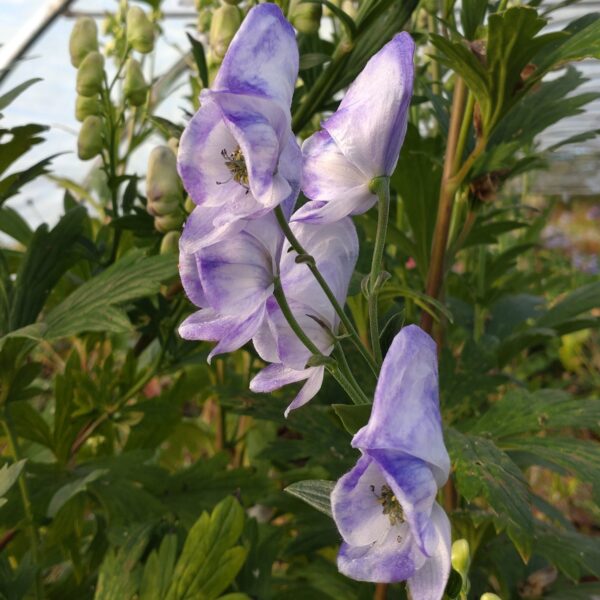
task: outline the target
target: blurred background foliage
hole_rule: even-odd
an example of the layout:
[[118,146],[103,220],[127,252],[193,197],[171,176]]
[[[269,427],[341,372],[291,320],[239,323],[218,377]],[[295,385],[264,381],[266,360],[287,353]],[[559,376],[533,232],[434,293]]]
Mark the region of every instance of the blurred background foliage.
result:
[[[364,408],[352,406],[334,380],[327,380],[314,403],[284,419],[283,410],[294,394],[286,390],[267,396],[249,393],[248,382],[262,365],[251,346],[206,364],[209,345],[181,341],[175,329],[192,308],[182,292],[177,273],[177,240],[190,206],[175,171],[175,154],[181,129],[198,106],[198,92],[212,81],[228,44],[252,2],[198,0],[186,47],[173,67],[158,72],[155,57],[165,19],[160,0],[134,4],[122,1],[100,19],[79,21],[71,40],[72,71],[65,63],[63,76],[77,86],[78,155],[90,168],[76,180],[52,168],[54,157],[28,158],[45,137],[45,125],[0,123],[0,470],[0,598],[185,600],[189,599],[373,599],[375,586],[349,581],[337,573],[334,560],[339,539],[322,492],[357,458],[348,441],[366,419]],[[392,181],[394,199],[384,265],[391,276],[380,297],[384,347],[401,327],[428,313],[444,343],[440,366],[443,415],[454,474],[444,502],[452,517],[454,536],[469,541],[470,566],[447,596],[474,599],[491,590],[503,598],[587,599],[600,592],[600,422],[598,326],[600,322],[598,198],[581,195],[567,204],[531,190],[555,150],[591,139],[598,131],[591,130],[542,147],[538,136],[556,123],[580,113],[597,95],[576,90],[585,82],[576,61],[600,55],[600,17],[590,13],[568,25],[565,33],[545,33],[555,5],[442,0],[283,1],[279,3],[299,33],[300,75],[292,107],[294,128],[302,139],[312,133],[371,56],[397,31],[406,28],[419,44],[418,71],[407,137]],[[24,186],[45,177],[63,189],[61,218],[36,228],[12,205]],[[443,288],[433,295],[426,292],[435,242],[445,155],[454,157]],[[377,220],[372,213],[356,218],[362,248],[347,308],[364,340],[368,338],[367,311],[359,283],[367,272]],[[0,90],[0,113],[9,112],[38,81],[34,78]],[[349,346],[348,355],[356,378],[372,393],[375,381]],[[164,117],[162,102],[183,88],[186,96],[176,119]],[[134,164],[136,150],[151,146],[147,167]],[[388,597],[404,598],[402,586],[392,586]],[[543,177],[569,178],[569,168]],[[452,117],[458,114],[460,128],[452,138]]]

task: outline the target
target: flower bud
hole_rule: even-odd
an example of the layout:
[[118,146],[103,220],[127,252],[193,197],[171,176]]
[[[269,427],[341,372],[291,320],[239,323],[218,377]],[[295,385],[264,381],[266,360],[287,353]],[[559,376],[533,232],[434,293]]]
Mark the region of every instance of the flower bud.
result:
[[127,35],[127,41],[133,49],[141,53],[148,53],[152,51],[154,46],[154,29],[153,25],[143,10],[137,6],[131,6],[128,11],[126,19]]
[[308,34],[315,34],[319,32],[320,22],[322,15],[322,5],[314,3],[305,3],[300,0],[292,0],[289,9],[289,20],[294,27],[301,33]]
[[102,89],[104,74],[104,58],[98,51],[92,51],[83,60],[80,65],[77,74],[76,88],[79,95],[89,97],[93,97],[100,93]]
[[464,578],[468,572],[470,564],[470,556],[469,545],[466,539],[458,539],[452,544],[451,553],[451,563],[453,568]]
[[78,96],[76,100],[75,112],[75,116],[78,121],[83,122],[87,116],[99,115],[101,112],[101,105],[99,99],[95,97]]
[[177,254],[179,250],[179,239],[181,234],[180,231],[170,230],[172,231],[167,232],[162,239],[160,247],[160,255],[171,254]]
[[184,206],[185,211],[189,214],[193,213],[192,212],[196,206],[191,197],[187,196],[185,201]]
[[355,20],[358,14],[358,8],[356,4],[353,0],[343,0],[341,7],[344,12],[348,15],[354,20]]
[[242,22],[242,13],[237,6],[226,4],[221,6],[213,13],[209,36],[209,43],[215,57],[221,61],[224,57],[230,43]]
[[176,157],[173,151],[168,146],[162,145],[154,148],[150,154],[146,179],[146,194],[149,201],[156,202],[166,196],[181,196],[181,184],[177,170]]
[[212,11],[205,9],[203,9],[198,12],[197,27],[198,32],[205,33],[209,32],[211,24],[212,18]]
[[183,213],[179,212],[178,213],[170,214],[162,216],[155,216],[154,223],[156,230],[162,233],[167,233],[175,230],[179,231],[181,228],[183,223],[184,217]]
[[102,119],[98,116],[91,115],[86,117],[80,130],[77,143],[78,149],[78,155],[81,160],[89,160],[100,154],[103,148],[102,123]]
[[69,50],[71,63],[75,68],[79,67],[83,59],[90,53],[98,50],[97,27],[95,20],[89,17],[80,17],[76,21],[71,33],[69,43]]
[[148,87],[145,80],[140,63],[136,60],[129,57],[126,67],[124,83],[124,91],[125,97],[132,106],[140,106],[144,104],[146,100],[148,91]]
[[487,592],[489,593],[485,593],[481,596],[480,600],[502,600],[500,597],[493,593],[491,593]]

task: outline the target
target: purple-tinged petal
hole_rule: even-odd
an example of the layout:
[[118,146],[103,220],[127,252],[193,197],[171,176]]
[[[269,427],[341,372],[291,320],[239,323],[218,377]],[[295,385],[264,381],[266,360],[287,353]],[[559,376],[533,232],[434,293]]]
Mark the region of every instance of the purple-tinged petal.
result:
[[324,376],[324,369],[323,365],[318,367],[311,367],[305,370],[310,372],[310,375],[301,389],[293,401],[289,404],[283,415],[287,418],[292,410],[299,408],[309,402],[318,392],[321,388]]
[[219,341],[208,357],[209,363],[214,355],[235,351],[240,348],[250,340],[257,330],[264,318],[265,308],[261,307],[256,311],[242,317],[223,316],[210,309],[204,309],[190,315],[179,327],[179,333],[182,338],[191,340]]
[[307,379],[311,373],[311,368],[300,370],[296,370],[286,367],[281,364],[271,364],[260,371],[250,382],[250,390],[257,393],[267,393],[272,392],[290,384]]
[[[289,143],[287,115],[279,104],[266,98],[259,98],[222,92],[206,92],[203,97],[208,97],[220,107],[222,116],[232,136],[243,153],[248,174],[250,192],[262,207],[272,208],[281,203],[291,193],[291,185],[278,171],[280,156]],[[299,181],[301,176],[301,163],[297,162],[294,180]],[[244,188],[238,184],[238,188]]]
[[299,67],[298,49],[293,28],[285,19],[278,6],[266,2],[250,10],[230,45],[214,83],[214,89],[230,91],[242,94],[264,95],[276,99],[286,107],[290,106]]
[[245,230],[218,243],[207,247],[200,251],[198,262],[204,291],[210,306],[223,315],[234,315],[246,314],[264,305],[274,288],[273,258],[259,241]]
[[231,154],[239,144],[228,128],[219,105],[215,102],[207,99],[189,122],[181,137],[178,153],[178,169],[185,188],[191,198],[197,205],[220,206],[239,199],[246,194],[246,190],[233,180],[222,155],[223,150]]
[[413,600],[440,600],[443,596],[450,572],[451,564],[451,536],[450,525],[447,515],[437,503],[433,506],[432,515],[432,522],[437,535],[437,544],[432,555],[414,575],[408,579],[408,586]]
[[403,581],[412,576],[425,560],[413,542],[410,535],[402,536],[397,528],[390,528],[387,535],[383,541],[369,545],[361,546],[351,546],[345,543],[341,545],[337,560],[337,565],[340,572],[355,580],[382,583],[391,583]]
[[[263,322],[257,331],[252,340],[254,346],[256,351],[263,361],[270,363],[281,363],[277,347],[277,342],[273,334],[271,326],[267,317]],[[269,303],[271,299],[266,302]]]
[[405,519],[422,553],[430,557],[437,544],[437,536],[430,519],[432,508],[435,502],[438,489],[429,465],[423,461],[394,451],[384,450],[367,450],[368,454],[377,464],[383,473],[388,484],[401,504]]
[[450,462],[444,443],[439,409],[437,359],[435,342],[415,324],[402,329],[396,336],[384,360],[375,393],[374,403],[369,423],[354,435],[352,445],[363,450],[393,450],[426,461],[431,467],[439,488],[444,484],[449,474]]
[[333,222],[351,214],[360,214],[366,211],[376,202],[376,198],[369,190],[368,186],[370,178],[367,174],[363,173],[344,156],[337,145],[328,133],[323,130],[314,134],[305,141],[302,147],[303,161],[303,190],[306,196],[314,201],[300,208],[294,216],[293,220],[326,223]]
[[324,373],[324,367],[310,367],[305,369],[297,370],[286,367],[281,364],[271,364],[262,370],[254,377],[250,383],[250,389],[254,392],[272,392],[284,386],[301,381],[306,380],[306,382],[300,390],[296,397],[288,407],[284,413],[287,418],[291,410],[301,407],[312,399],[318,392],[322,384]]
[[331,494],[331,501],[333,516],[337,527],[345,542],[353,546],[366,546],[378,541],[383,541],[387,535],[390,525],[389,518],[383,514],[382,507],[376,495],[387,482],[380,469],[370,456],[363,455],[352,469],[338,480]]
[[[349,217],[326,225],[296,222],[291,224],[292,230],[306,251],[315,259],[317,266],[340,304],[344,304],[350,279],[358,256],[358,239],[355,226]],[[281,264],[281,276],[284,290],[289,297],[312,306],[325,318],[334,310],[305,264],[295,262],[296,253],[287,251],[288,246],[284,245]],[[333,328],[335,322],[329,318],[328,324]]]
[[[277,303],[272,297],[267,303],[268,321],[277,344],[277,353],[282,363],[286,366],[296,370],[304,370],[308,359],[312,356],[311,352],[298,337],[289,325]],[[328,323],[323,323],[323,317],[315,311],[314,306],[301,303],[289,298],[288,303],[297,322],[308,337],[323,354],[328,355],[333,348],[334,340],[326,327]]]
[[223,212],[227,212],[227,208],[219,208],[207,207],[203,205],[195,208],[189,216],[185,223],[179,243],[180,251],[187,254],[195,254],[204,247],[211,245],[228,236],[236,233],[243,229],[247,223],[247,220],[233,218],[228,222],[219,226],[215,226],[214,222]]
[[397,35],[376,54],[372,57],[345,94],[337,111],[323,123],[323,128],[331,135],[346,158],[370,179],[378,176],[391,175],[395,167],[406,131],[409,106],[413,88],[414,68],[413,61],[414,43],[408,33],[404,32]]
[[208,307],[208,302],[204,293],[200,279],[199,269],[195,255],[181,252],[179,256],[179,271],[182,284],[185,292],[190,301],[200,308]]

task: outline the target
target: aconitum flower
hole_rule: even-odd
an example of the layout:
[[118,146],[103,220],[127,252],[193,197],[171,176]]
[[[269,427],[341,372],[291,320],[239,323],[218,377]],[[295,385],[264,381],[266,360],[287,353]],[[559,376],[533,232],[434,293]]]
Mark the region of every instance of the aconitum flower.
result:
[[183,339],[213,341],[219,342],[209,354],[209,360],[215,355],[239,349],[255,335],[265,318],[267,308],[266,304],[273,292],[283,240],[283,235],[274,215],[269,213],[263,217],[249,221],[243,230],[229,235],[221,241],[205,247],[196,247],[193,241],[181,238],[180,243],[180,276],[188,298],[201,309],[188,317],[180,326],[179,333]]
[[406,131],[409,106],[413,88],[414,69],[413,64],[414,43],[409,34],[404,32],[397,35],[376,54],[372,57],[345,94],[337,111],[322,123],[322,130],[309,137],[304,143],[302,149],[304,159],[303,176],[303,192],[311,200],[293,215],[296,221],[331,222],[349,215],[362,214],[374,205],[378,198],[368,189],[372,179],[393,174]]
[[[254,338],[255,348],[263,360],[272,363],[260,372],[250,383],[251,390],[257,392],[270,392],[291,383],[306,381],[294,400],[288,407],[285,414],[307,403],[320,390],[325,370],[323,365],[311,366],[307,364],[312,354],[293,331],[286,320],[275,298],[270,298],[267,303],[267,317]],[[334,336],[339,324],[339,317],[306,264],[296,262],[296,253],[288,251],[290,246],[285,244],[281,254],[280,275],[282,287],[294,317],[322,354],[326,356],[332,352],[335,343]],[[344,305],[350,280],[358,255],[358,241],[355,228],[351,220],[347,218],[334,223],[325,225],[305,223],[291,223],[292,230],[303,247],[315,260],[317,266],[340,304]]]
[[196,248],[214,243],[227,235],[241,230],[248,220],[263,216],[281,203],[297,197],[301,176],[301,153],[291,129],[290,105],[298,71],[298,52],[294,31],[276,4],[266,3],[255,7],[250,11],[231,43],[211,89],[203,90],[200,97],[201,107],[191,120],[182,135],[179,148],[178,168],[186,190],[197,206],[186,223],[182,238],[194,243]]
[[412,600],[441,600],[450,571],[451,536],[448,518],[436,501],[436,493],[448,478],[450,465],[443,439],[439,407],[436,347],[432,339],[417,326],[412,325],[403,329],[395,338],[385,358],[376,389],[372,413],[368,424],[357,432],[352,441],[353,447],[360,449],[362,455],[353,469],[338,481],[331,495],[333,515],[343,540],[338,557],[338,569],[355,580],[390,583],[407,580]]

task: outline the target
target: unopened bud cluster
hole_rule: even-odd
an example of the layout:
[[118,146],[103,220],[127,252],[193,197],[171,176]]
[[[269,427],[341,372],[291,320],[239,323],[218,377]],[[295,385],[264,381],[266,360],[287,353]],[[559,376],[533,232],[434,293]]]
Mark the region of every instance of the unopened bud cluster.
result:
[[181,207],[182,199],[182,189],[180,180],[177,170],[176,157],[172,149],[168,145],[154,147],[149,157],[146,180],[147,211],[154,217],[155,228],[162,233],[166,233],[180,229],[184,218],[184,213]]

